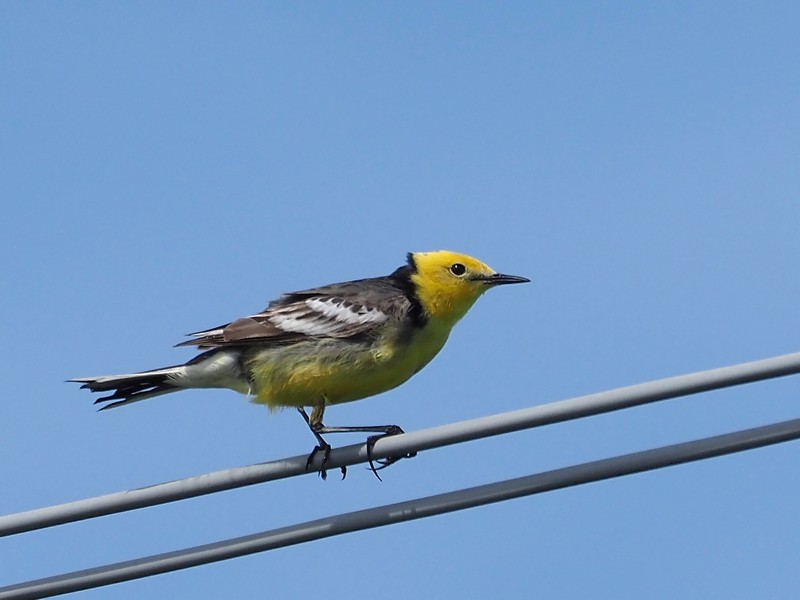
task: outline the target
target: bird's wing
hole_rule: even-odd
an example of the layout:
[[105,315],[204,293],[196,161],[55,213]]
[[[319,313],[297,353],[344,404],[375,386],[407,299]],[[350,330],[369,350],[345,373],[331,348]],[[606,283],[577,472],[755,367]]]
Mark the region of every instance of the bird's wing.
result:
[[312,338],[350,338],[368,333],[392,318],[400,318],[407,311],[410,304],[405,295],[385,277],[333,285],[287,294],[272,302],[264,311],[215,328],[190,334],[194,338],[177,345],[210,348],[234,345],[293,343]]

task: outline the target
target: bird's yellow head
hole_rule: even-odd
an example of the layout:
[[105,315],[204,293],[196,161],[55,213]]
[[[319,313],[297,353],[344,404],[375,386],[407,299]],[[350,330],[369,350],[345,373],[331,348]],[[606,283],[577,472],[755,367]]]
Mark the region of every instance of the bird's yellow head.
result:
[[481,261],[466,255],[443,250],[441,251],[409,253],[408,260],[411,271],[410,278],[418,298],[426,315],[451,325],[462,318],[480,296],[493,286],[504,284],[528,282],[527,278],[498,273]]

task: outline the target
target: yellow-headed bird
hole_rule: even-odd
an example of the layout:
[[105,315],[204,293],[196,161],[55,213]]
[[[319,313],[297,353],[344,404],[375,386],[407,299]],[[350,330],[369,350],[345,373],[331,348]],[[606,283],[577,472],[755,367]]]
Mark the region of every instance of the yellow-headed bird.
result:
[[[428,364],[444,345],[452,329],[484,292],[496,285],[529,282],[523,277],[500,274],[475,258],[448,251],[408,253],[407,263],[388,276],[357,280],[284,294],[261,312],[218,327],[190,334],[194,338],[178,346],[195,346],[206,351],[184,364],[138,373],[73,379],[93,392],[114,392],[95,402],[109,402],[103,409],[121,406],[163,394],[194,388],[229,388],[251,396],[253,401],[273,408],[297,407],[320,444],[309,457],[309,465],[318,450],[324,451],[323,466],[331,447],[320,436],[325,433],[356,431],[392,434],[403,432],[398,426],[325,427],[322,422],[325,406],[367,398],[400,385]],[[378,436],[371,436],[367,447],[371,448]],[[310,418],[303,407],[312,407]]]

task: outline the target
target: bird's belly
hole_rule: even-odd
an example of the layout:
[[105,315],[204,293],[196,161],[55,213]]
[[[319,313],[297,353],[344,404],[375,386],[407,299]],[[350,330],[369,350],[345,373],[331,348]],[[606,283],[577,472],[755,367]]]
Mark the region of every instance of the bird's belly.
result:
[[280,357],[272,350],[253,361],[251,369],[254,391],[254,401],[271,407],[290,406],[311,406],[323,401],[327,404],[337,404],[362,399],[391,389],[403,383],[426,365],[440,350],[447,338],[447,332],[437,335],[432,332],[418,332],[406,343],[398,343],[394,340],[379,340],[367,346],[336,340],[319,343],[312,347],[290,347],[278,350]]

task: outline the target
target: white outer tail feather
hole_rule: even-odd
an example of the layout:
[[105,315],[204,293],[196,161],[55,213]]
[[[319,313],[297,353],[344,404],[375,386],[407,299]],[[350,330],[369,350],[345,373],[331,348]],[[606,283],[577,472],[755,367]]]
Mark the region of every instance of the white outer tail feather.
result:
[[110,395],[99,398],[95,403],[115,401],[103,406],[100,410],[118,407],[165,394],[191,388],[228,388],[245,393],[249,392],[249,385],[239,366],[239,351],[233,350],[211,351],[186,364],[136,373],[79,378],[69,380],[83,384],[81,388],[86,388],[93,392],[111,392]]

